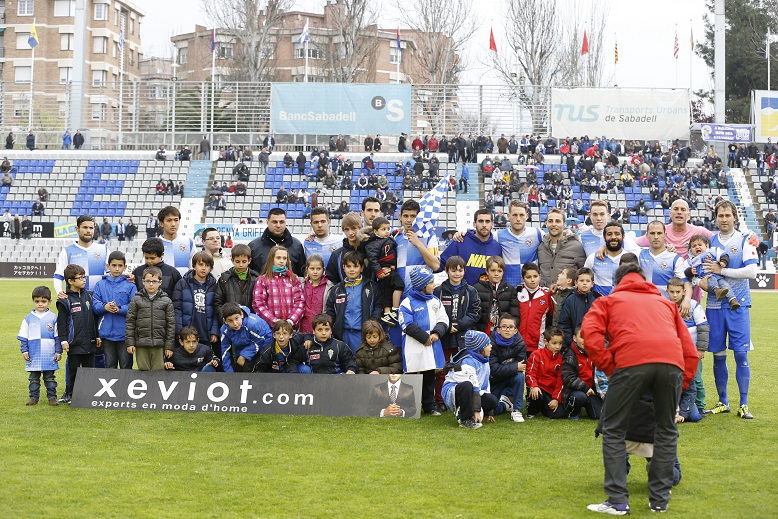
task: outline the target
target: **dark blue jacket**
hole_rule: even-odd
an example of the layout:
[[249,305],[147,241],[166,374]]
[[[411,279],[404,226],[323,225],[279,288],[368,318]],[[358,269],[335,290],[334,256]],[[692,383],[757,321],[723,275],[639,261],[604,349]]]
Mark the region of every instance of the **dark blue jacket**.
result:
[[96,352],[96,338],[98,337],[97,320],[94,314],[92,296],[89,291],[83,290],[79,293],[68,290],[66,299],[58,299],[56,303],[58,316],[57,321],[57,331],[61,342],[68,342],[69,354],[90,354]]
[[266,322],[258,316],[251,313],[247,307],[241,306],[243,313],[243,321],[240,329],[234,330],[224,323],[221,328],[221,361],[225,372],[234,372],[233,365],[241,355],[249,362],[272,343],[272,331]]
[[199,343],[194,352],[190,354],[185,350],[183,346],[179,344],[174,347],[173,354],[167,361],[172,363],[175,371],[201,371],[204,366],[216,358],[211,347],[205,344]]
[[[449,327],[446,334],[441,337],[441,344],[444,349],[464,349],[464,336],[467,330],[475,329],[480,317],[480,299],[475,289],[463,281],[458,290],[454,288],[447,279],[439,286],[435,288],[433,293],[441,302],[449,318]],[[451,333],[451,327],[455,323],[458,330],[455,334]]]
[[493,382],[501,382],[511,379],[519,373],[518,368],[518,363],[522,361],[527,362],[526,345],[520,333],[516,333],[510,346],[500,346],[495,338],[498,331],[494,330],[491,334],[491,340],[492,348],[489,360],[490,366],[490,377]]
[[[136,293],[136,286],[127,280],[126,276],[114,277],[106,275],[94,286],[93,297],[94,311],[96,315],[100,316],[98,324],[100,337],[109,341],[120,342],[125,341],[126,333],[126,316],[129,305]],[[107,312],[105,305],[113,301],[118,306],[118,313]]]
[[[331,289],[326,305],[326,313],[333,318],[333,338],[342,339],[345,325],[345,316],[348,297],[344,282],[341,282]],[[362,304],[361,309],[363,323],[371,318],[378,320],[381,318],[383,311],[381,304],[381,296],[380,289],[376,282],[369,280],[365,281],[366,277],[363,271],[361,297]]]
[[323,343],[318,342],[313,334],[306,334],[301,337],[301,341],[310,341],[310,346],[306,351],[305,347],[298,350],[303,355],[303,361],[299,364],[306,364],[310,366],[313,374],[334,374],[345,373],[350,370],[357,374],[358,370],[355,358],[349,346],[343,342],[332,337],[327,341]]
[[439,272],[444,270],[446,261],[453,256],[459,256],[463,258],[466,264],[465,275],[464,279],[469,285],[474,286],[479,280],[482,274],[486,273],[486,260],[491,256],[502,256],[502,245],[494,239],[491,234],[486,242],[482,242],[476,235],[476,231],[473,228],[464,235],[463,242],[452,241],[445,249],[440,258],[440,263]]
[[564,333],[564,347],[568,346],[572,343],[574,334],[576,327],[580,326],[586,313],[587,313],[595,299],[602,295],[592,290],[586,294],[582,294],[576,289],[568,295],[562,303],[562,307],[557,325]]
[[[185,326],[194,326],[200,334],[200,342],[210,343],[210,335],[219,336],[219,323],[214,314],[214,299],[217,283],[216,279],[209,273],[204,284],[205,292],[205,301],[195,303],[194,288],[201,284],[194,279],[194,270],[190,270],[176,283],[172,298],[174,305],[176,317],[176,334]],[[204,305],[205,319],[202,319],[203,313],[195,311],[198,305]]]

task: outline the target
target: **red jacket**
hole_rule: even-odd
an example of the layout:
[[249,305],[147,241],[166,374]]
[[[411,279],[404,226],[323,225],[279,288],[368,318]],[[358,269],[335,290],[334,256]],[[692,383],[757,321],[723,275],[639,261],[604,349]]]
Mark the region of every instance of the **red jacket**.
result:
[[[586,345],[587,353],[596,366],[610,376],[616,368],[626,368],[644,364],[659,363],[675,365],[684,371],[684,389],[690,383],[696,372],[699,359],[696,348],[675,304],[664,298],[653,284],[646,281],[638,274],[632,273],[624,277],[609,296],[598,298],[584,318],[581,332]],[[606,338],[610,342],[607,350],[604,344]]]
[[553,353],[549,350],[545,348],[538,348],[529,358],[529,364],[527,368],[526,380],[529,387],[538,387],[543,391],[550,393],[555,400],[561,401],[563,385],[561,370],[562,369],[563,357],[561,353]]
[[549,325],[554,313],[554,302],[548,288],[540,286],[534,293],[530,293],[523,285],[518,285],[517,290],[520,320],[519,331],[527,346],[527,351],[528,355],[538,349],[542,336],[548,321]]

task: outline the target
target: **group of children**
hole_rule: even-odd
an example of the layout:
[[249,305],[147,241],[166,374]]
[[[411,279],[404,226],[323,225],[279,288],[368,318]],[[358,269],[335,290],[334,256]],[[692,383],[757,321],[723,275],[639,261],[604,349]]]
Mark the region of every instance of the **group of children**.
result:
[[[364,243],[368,259],[358,250],[347,250],[338,257],[342,280],[336,285],[326,277],[323,258],[315,253],[308,258],[304,280],[292,273],[288,251],[281,245],[271,248],[263,273],[250,270],[251,249],[242,243],[232,248],[232,267],[216,279],[211,273],[214,259],[205,251],[192,255],[192,268],[183,275],[163,261],[164,246],[157,237],[143,243],[144,262],[128,280],[125,257],[120,251],[109,254],[107,273],[90,294],[85,288],[85,269],[72,263],[65,269],[66,297],[57,300],[57,316],[48,310],[52,293],[43,286],[33,290],[34,310],[25,318],[18,336],[30,376],[30,406],[38,402],[42,373],[50,404],[57,405],[55,371],[63,351],[68,353],[68,378],[62,402],[70,399],[79,367],[94,367],[95,352],[104,351],[108,368],[132,369],[134,355],[139,370],[157,370],[292,373],[420,373],[422,377],[422,410],[436,416],[447,408],[455,412],[461,426],[475,429],[498,413],[509,413],[515,423],[539,414],[549,417],[578,419],[583,409],[590,418],[598,419],[608,381],[588,359],[579,327],[597,295],[593,290],[593,272],[588,268],[564,270],[559,276],[555,294],[541,285],[538,265],[526,262],[521,269],[522,283],[515,287],[504,281],[505,263],[499,255],[487,259],[485,276],[471,287],[465,280],[466,262],[458,255],[445,261],[446,280],[436,288],[432,271],[423,265],[411,268],[407,288],[396,271],[396,247],[388,233],[388,221],[380,217],[373,220],[373,233]],[[707,341],[707,326],[701,306],[694,305],[689,323],[701,350]],[[693,386],[686,392],[679,419],[700,420]],[[397,348],[388,340],[384,327],[395,322],[402,328],[402,348]],[[668,296],[678,305],[683,300],[683,281],[674,277],[668,285]],[[638,261],[634,254],[625,254],[622,261]]]

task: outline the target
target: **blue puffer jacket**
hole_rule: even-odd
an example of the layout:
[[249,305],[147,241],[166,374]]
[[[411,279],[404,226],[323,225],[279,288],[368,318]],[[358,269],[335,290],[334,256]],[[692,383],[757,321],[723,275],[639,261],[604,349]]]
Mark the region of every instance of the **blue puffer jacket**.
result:
[[[206,279],[205,284],[205,323],[197,322],[197,316],[201,316],[201,313],[196,313],[196,305],[193,288],[199,284],[194,277],[194,271],[190,270],[175,285],[172,298],[174,305],[176,317],[176,330],[177,334],[184,326],[194,326],[201,335],[219,335],[220,321],[215,318],[214,311],[214,298],[217,285],[216,279],[209,273]],[[199,342],[210,343],[210,337],[201,336]]]
[[[126,316],[129,305],[137,290],[135,284],[129,282],[125,276],[115,277],[106,274],[95,286],[93,293],[93,306],[95,314],[99,317],[98,325],[100,338],[117,342],[125,341],[126,333]],[[106,310],[105,305],[113,301],[118,308],[118,313],[113,313]]]
[[249,362],[271,345],[273,340],[271,329],[263,319],[256,315],[251,313],[247,307],[241,306],[244,315],[241,329],[234,330],[224,323],[221,328],[221,360],[225,372],[234,372],[233,366],[237,361],[238,357],[242,356]]

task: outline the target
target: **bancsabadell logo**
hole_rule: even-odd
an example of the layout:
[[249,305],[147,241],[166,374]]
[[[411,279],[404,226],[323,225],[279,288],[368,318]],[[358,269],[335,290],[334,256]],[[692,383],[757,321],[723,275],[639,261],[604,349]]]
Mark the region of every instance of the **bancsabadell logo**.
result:
[[371,106],[378,111],[387,110],[386,116],[387,120],[394,122],[398,122],[404,119],[403,101],[396,99],[387,100],[381,96],[375,96],[371,102]]

